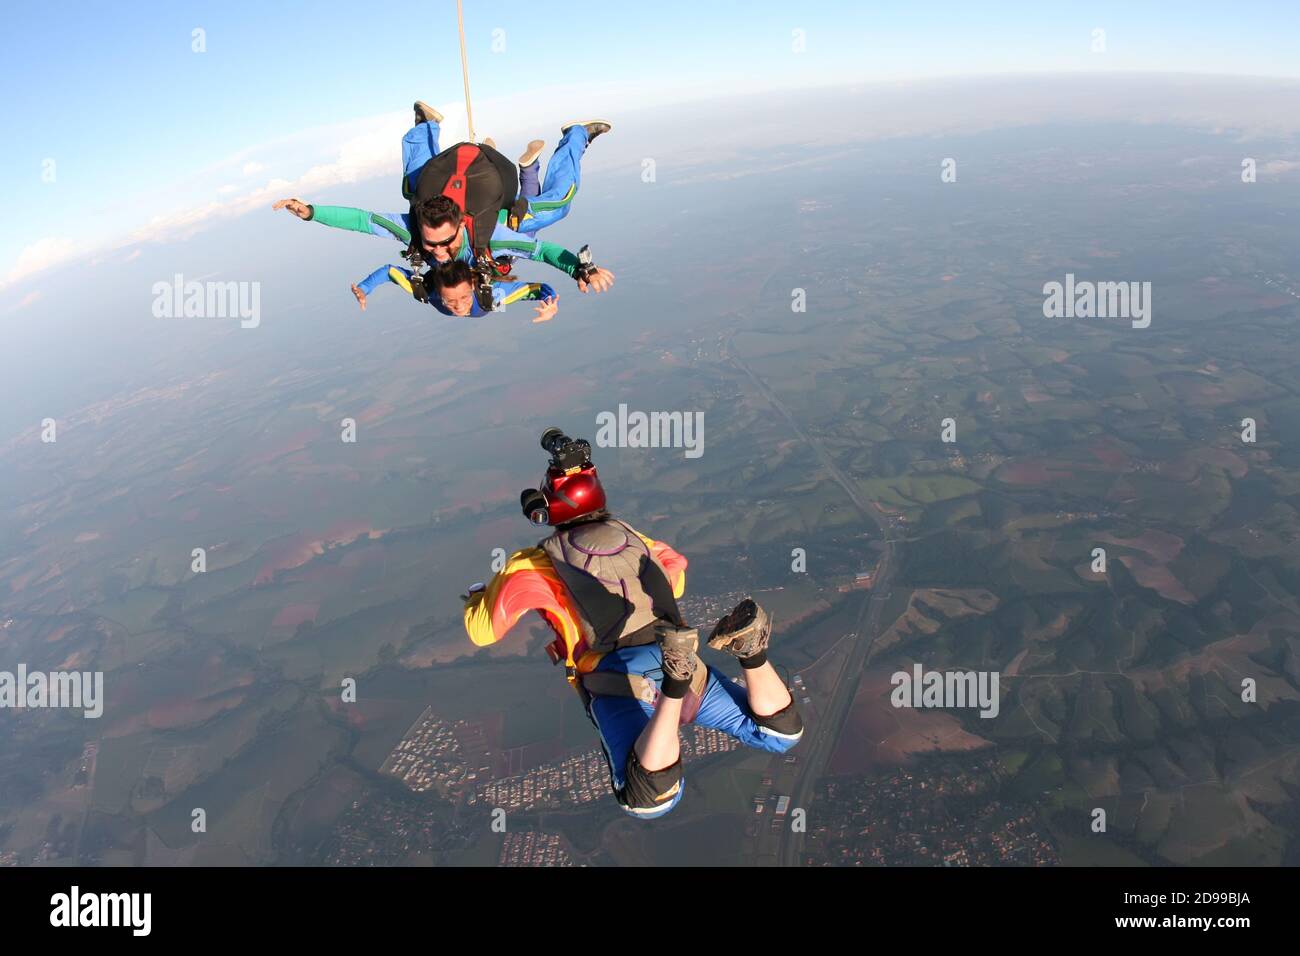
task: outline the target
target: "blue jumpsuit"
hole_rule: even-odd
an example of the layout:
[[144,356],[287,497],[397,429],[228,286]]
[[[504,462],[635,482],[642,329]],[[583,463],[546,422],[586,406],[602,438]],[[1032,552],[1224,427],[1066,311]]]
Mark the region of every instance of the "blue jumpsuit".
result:
[[[555,297],[555,290],[546,283],[531,283],[514,280],[495,280],[492,284],[494,311],[502,311],[510,304],[523,301],[538,301]],[[380,267],[356,284],[368,297],[377,288],[388,282],[399,284],[399,275],[409,282],[412,276],[411,270],[401,266],[388,264]],[[428,303],[444,315],[455,316],[442,302],[436,293],[429,296]],[[469,317],[478,317],[488,314],[475,297]]]
[[[746,691],[713,667],[708,667],[709,676],[694,723],[724,732],[746,746],[775,753],[785,753],[798,742],[803,732],[782,734],[759,724],[749,709]],[[621,792],[625,783],[623,776],[629,753],[654,712],[654,706],[633,697],[613,696],[591,697],[588,714],[598,731],[609,765],[612,783],[616,792]],[[659,686],[663,678],[660,648],[650,644],[613,651],[602,658],[596,670],[640,674]],[[672,810],[681,799],[685,787],[679,787],[675,795],[662,806],[646,809],[623,806],[624,811],[641,820],[662,816]]]
[[[569,212],[580,183],[580,162],[588,142],[585,128],[576,124],[565,133],[548,162],[545,180],[538,192],[537,183],[537,162],[520,170],[521,195],[528,199],[529,211],[520,224],[518,231],[530,235],[564,218]],[[419,172],[428,161],[439,152],[439,126],[435,122],[416,124],[403,138],[403,192],[407,199],[414,193],[410,187],[416,182]]]

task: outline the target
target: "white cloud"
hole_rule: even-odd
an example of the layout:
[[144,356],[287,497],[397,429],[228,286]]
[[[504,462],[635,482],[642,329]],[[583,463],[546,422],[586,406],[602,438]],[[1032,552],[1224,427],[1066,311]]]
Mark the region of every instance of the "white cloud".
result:
[[24,248],[11,268],[0,283],[0,288],[5,288],[30,276],[70,261],[78,254],[79,245],[71,239],[60,237],[45,237]]
[[[1293,80],[1182,75],[1111,74],[1103,75],[1021,75],[862,84],[810,92],[803,90],[656,107],[639,115],[629,111],[646,105],[644,92],[611,86],[598,89],[555,87],[475,104],[479,138],[490,133],[510,153],[512,144],[540,134],[553,144],[560,122],[608,114],[619,129],[619,135],[583,166],[592,171],[637,168],[643,156],[665,156],[677,171],[676,180],[735,176],[767,166],[755,143],[798,144],[809,156],[786,166],[814,161],[829,148],[889,138],[967,133],[1056,122],[1166,124],[1233,136],[1235,141],[1300,134],[1300,84]],[[403,110],[285,134],[270,142],[237,151],[143,197],[126,197],[98,223],[84,223],[77,240],[49,236],[25,248],[0,280],[0,289],[79,256],[92,256],[141,242],[167,242],[185,238],[212,224],[267,209],[274,200],[292,195],[305,199],[335,187],[399,173],[399,141],[411,119]],[[467,137],[464,105],[442,103],[444,144]],[[305,170],[295,178],[272,177],[261,185],[235,185],[234,174],[252,177],[270,168]],[[707,131],[707,135],[663,141],[664,123]],[[1300,163],[1279,159],[1260,165],[1266,175],[1290,174]],[[122,231],[124,217],[139,208],[159,209],[159,213]],[[572,103],[582,103],[581,116],[569,115]]]
[[1259,168],[1260,172],[1267,175],[1282,175],[1300,169],[1300,161],[1286,160],[1271,160],[1262,164]]

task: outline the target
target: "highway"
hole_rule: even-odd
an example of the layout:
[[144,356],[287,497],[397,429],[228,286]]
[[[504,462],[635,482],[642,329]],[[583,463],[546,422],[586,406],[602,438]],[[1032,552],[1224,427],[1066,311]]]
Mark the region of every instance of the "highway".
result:
[[[856,485],[839,467],[819,441],[808,434],[766,383],[753,370],[736,351],[730,333],[724,341],[724,357],[744,373],[765,398],[787,422],[792,430],[814,453],[824,469],[841,487],[884,546],[871,590],[864,596],[854,631],[855,638],[828,698],[817,702],[820,714],[793,752],[798,758],[797,769],[790,793],[790,807],[807,810],[817,782],[824,773],[857,691],[871,648],[881,629],[880,615],[891,591],[895,568],[894,542],[888,535],[888,517],[875,503],[865,499]],[[804,839],[803,833],[794,833],[787,824],[774,833],[764,825],[757,836],[759,857],[774,857],[778,865],[798,865]],[[780,842],[772,851],[768,842],[773,838]]]

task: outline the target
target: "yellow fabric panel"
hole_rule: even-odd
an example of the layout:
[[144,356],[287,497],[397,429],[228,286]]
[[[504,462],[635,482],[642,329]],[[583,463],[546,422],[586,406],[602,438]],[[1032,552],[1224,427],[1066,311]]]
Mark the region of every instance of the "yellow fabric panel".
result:
[[524,614],[531,610],[542,611],[551,620],[557,623],[566,646],[571,651],[581,639],[576,611],[549,558],[541,548],[534,546],[516,552],[508,559],[504,568],[493,577],[484,590],[470,596],[464,610],[464,624],[471,641],[477,646],[488,646],[502,639]]
[[388,273],[390,280],[404,289],[409,294],[413,294],[411,283],[405,275],[399,270],[391,266]]
[[519,286],[521,287],[502,299],[502,305],[510,304],[519,301],[537,289],[537,284],[531,283]]

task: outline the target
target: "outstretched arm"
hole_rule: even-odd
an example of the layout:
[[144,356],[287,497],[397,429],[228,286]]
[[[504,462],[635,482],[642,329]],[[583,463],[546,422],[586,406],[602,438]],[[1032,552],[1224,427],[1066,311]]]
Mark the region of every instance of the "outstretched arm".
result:
[[297,199],[280,199],[272,205],[274,210],[285,209],[302,220],[317,222],[327,226],[389,238],[393,238],[405,243],[410,242],[409,213],[375,213],[354,207],[324,206],[305,203]]
[[532,321],[536,323],[548,321],[553,318],[558,311],[558,297],[553,288],[545,283],[528,283],[517,281],[499,281],[494,284],[499,293],[498,308],[503,309],[514,302],[525,301],[540,303],[534,308],[536,316]]
[[[369,294],[389,281],[400,288],[409,295],[415,298],[415,291],[413,287],[413,271],[403,267],[389,264],[379,268],[362,280],[360,284],[352,286],[352,291],[364,312]],[[444,315],[450,317],[457,317],[434,291],[424,301]],[[476,302],[474,314],[480,314]]]
[[613,286],[614,274],[608,270],[585,265],[577,254],[558,244],[537,239],[533,236],[520,233],[498,224],[490,242],[491,251],[495,254],[544,262],[578,281],[580,291],[604,292]]
[[410,280],[412,273],[408,270],[398,266],[387,264],[377,269],[358,283],[351,286],[351,291],[357,299],[362,311],[366,308],[368,296],[378,288],[386,283],[390,282],[402,288],[409,294],[413,294]]
[[464,608],[464,623],[471,642],[478,646],[488,646],[502,639],[525,613],[535,609],[556,629],[568,649],[576,647],[581,638],[576,612],[550,560],[540,548],[534,547],[520,550],[510,557],[503,569],[495,575],[485,588],[469,595]]

